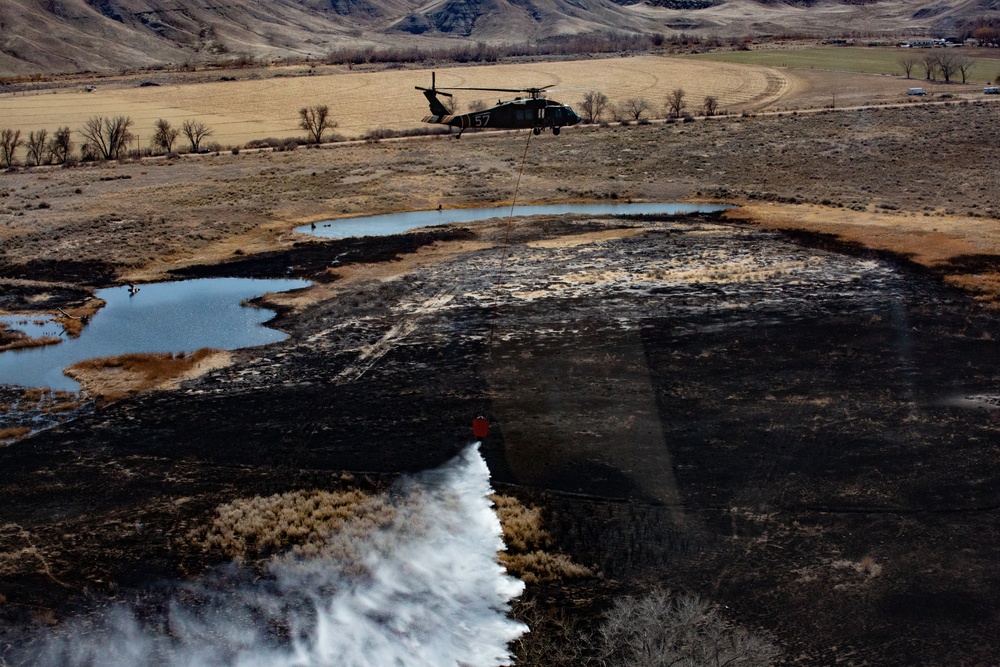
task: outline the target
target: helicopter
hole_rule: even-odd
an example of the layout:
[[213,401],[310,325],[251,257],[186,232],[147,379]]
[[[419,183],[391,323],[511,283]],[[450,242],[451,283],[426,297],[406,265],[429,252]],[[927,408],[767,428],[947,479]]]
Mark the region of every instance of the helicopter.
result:
[[[415,86],[416,90],[421,90],[429,102],[431,114],[423,118],[422,122],[448,125],[459,128],[459,139],[464,130],[469,128],[494,129],[530,129],[538,136],[545,127],[551,128],[554,135],[559,135],[561,127],[579,123],[581,119],[571,107],[542,97],[543,93],[554,84],[536,88],[514,89],[462,87],[437,88],[435,84],[435,73],[432,72],[432,84],[430,88]],[[466,90],[523,93],[530,94],[527,98],[517,97],[513,100],[499,101],[494,107],[465,114],[452,114],[436,96],[441,95],[452,97],[446,90]]]

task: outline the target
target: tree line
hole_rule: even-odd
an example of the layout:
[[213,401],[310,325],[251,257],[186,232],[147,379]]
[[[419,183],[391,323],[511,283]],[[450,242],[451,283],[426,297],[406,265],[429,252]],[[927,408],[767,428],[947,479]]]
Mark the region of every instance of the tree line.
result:
[[[0,166],[15,167],[17,153],[23,146],[25,166],[70,164],[79,161],[116,160],[131,156],[173,154],[181,137],[185,138],[191,153],[205,152],[205,140],[215,133],[205,122],[193,119],[183,121],[179,127],[162,118],[156,120],[147,153],[141,153],[138,147],[130,153],[129,148],[137,139],[130,116],[93,116],[74,132],[68,127],[62,127],[50,136],[47,130],[31,131],[26,138],[19,129],[0,129]],[[648,99],[639,97],[626,99],[613,104],[605,94],[591,90],[585,95],[580,107],[585,123],[601,123],[606,115],[618,122],[640,121],[653,112],[654,106]],[[306,132],[306,143],[319,144],[331,138],[330,133],[337,125],[327,104],[299,108],[299,127]],[[685,92],[679,88],[672,91],[664,103],[668,118],[681,118],[687,105]],[[718,98],[706,95],[700,108],[707,117],[718,113]],[[480,110],[487,105],[478,99],[469,105],[470,110]],[[274,144],[256,141],[249,144],[254,146]],[[79,154],[75,153],[79,142]]]
[[[129,146],[137,137],[131,130],[134,121],[128,116],[106,117],[94,116],[85,121],[83,126],[76,130],[77,139],[69,127],[58,128],[50,137],[46,129],[29,132],[25,138],[19,129],[0,129],[0,163],[9,168],[15,165],[17,150],[23,146],[25,150],[25,162],[27,166],[71,163],[75,161],[114,160],[126,157]],[[151,146],[154,152],[171,153],[178,138],[182,133],[189,140],[191,152],[198,152],[205,137],[212,135],[212,130],[203,122],[195,120],[184,121],[180,128],[174,128],[166,119],[156,120]],[[79,156],[74,152],[79,140]]]
[[398,63],[428,63],[442,61],[452,61],[461,63],[478,62],[496,62],[507,58],[602,53],[631,53],[686,49],[697,46],[708,48],[727,45],[744,49],[749,42],[748,36],[724,40],[717,36],[704,37],[696,34],[677,33],[668,35],[659,32],[641,33],[611,31],[559,36],[537,40],[504,44],[489,44],[481,42],[450,47],[426,47],[412,46],[378,47],[371,46],[342,48],[329,52],[325,59],[326,64],[347,65]]
[[945,83],[950,83],[953,78],[960,74],[962,83],[966,83],[969,75],[976,61],[972,58],[961,54],[949,49],[933,50],[922,53],[911,52],[901,57],[898,61],[906,78],[911,78],[916,71],[923,70],[925,80],[936,80],[939,74]]
[[[655,106],[648,98],[634,97],[612,103],[606,95],[598,91],[587,92],[579,105],[583,120],[587,123],[601,123],[607,115],[613,121],[642,121],[644,117],[655,112]],[[667,96],[662,107],[667,118],[674,119],[690,117],[684,110],[688,108],[685,91],[681,88],[675,88]],[[720,112],[718,98],[706,94],[699,108],[705,116],[714,116]]]
[[[50,136],[47,129],[32,131],[25,137],[20,129],[0,128],[0,165],[10,168],[17,164],[16,157],[19,150],[24,148],[24,164],[28,166],[72,164],[76,161],[116,160],[129,156],[129,148],[138,137],[132,130],[134,123],[130,116],[93,116],[74,132],[68,127],[59,128]],[[214,130],[204,122],[194,119],[185,120],[177,128],[166,119],[160,118],[155,123],[148,154],[172,155],[180,138],[186,139],[190,153],[199,153],[205,151],[205,140],[214,134]],[[299,127],[307,132],[307,142],[320,144],[337,124],[333,119],[327,104],[299,109]],[[79,142],[79,154],[75,152]]]

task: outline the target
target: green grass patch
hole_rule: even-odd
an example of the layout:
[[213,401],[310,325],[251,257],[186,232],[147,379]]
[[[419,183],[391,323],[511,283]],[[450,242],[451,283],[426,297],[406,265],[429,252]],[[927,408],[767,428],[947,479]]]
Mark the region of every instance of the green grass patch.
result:
[[[920,58],[930,51],[923,49],[904,49],[885,47],[809,47],[807,48],[767,49],[747,51],[719,52],[685,56],[696,59],[798,69],[812,69],[903,76],[903,70],[898,61],[908,55]],[[968,55],[976,61],[968,81],[980,83],[993,80],[1000,71],[1000,62],[994,57],[973,56],[971,50],[959,49],[962,55]],[[922,80],[923,70],[919,65],[912,73],[913,78]],[[960,75],[954,79],[960,81]]]

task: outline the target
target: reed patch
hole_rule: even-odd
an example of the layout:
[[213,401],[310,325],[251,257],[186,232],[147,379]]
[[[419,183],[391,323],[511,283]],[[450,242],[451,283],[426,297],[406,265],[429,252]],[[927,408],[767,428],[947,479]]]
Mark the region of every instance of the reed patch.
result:
[[360,490],[349,489],[342,491],[303,490],[271,495],[238,499],[217,507],[215,517],[207,527],[190,532],[188,538],[209,551],[215,551],[233,560],[242,561],[258,559],[290,549],[292,553],[308,556],[316,555],[324,548],[330,535],[343,529],[349,521],[366,530],[376,530],[390,526],[394,517],[394,510],[389,504]]
[[0,352],[12,350],[24,349],[49,345],[59,343],[61,339],[51,336],[31,337],[24,333],[16,329],[6,326],[0,325]]
[[[333,557],[342,562],[352,563],[360,557],[352,548],[365,535],[390,529],[397,520],[399,509],[386,494],[370,494],[354,488],[339,491],[303,490],[236,500],[217,506],[214,517],[208,525],[188,532],[187,539],[207,551],[241,562],[265,559],[289,554],[308,558]],[[591,576],[592,572],[564,554],[552,552],[553,540],[543,527],[540,508],[525,505],[512,496],[495,494],[490,496],[501,524],[506,551],[498,553],[498,560],[510,573],[528,584]]]
[[85,392],[94,397],[107,401],[117,400],[129,395],[155,389],[172,388],[173,383],[193,377],[229,362],[229,353],[207,347],[191,353],[138,353],[85,360],[74,364],[65,369],[65,374],[80,383]]
[[0,429],[0,445],[7,445],[28,435],[31,431],[30,427],[18,426]]
[[73,308],[65,309],[59,308],[60,316],[54,318],[63,328],[64,332],[71,337],[78,337],[82,331],[84,327],[97,312],[107,304],[103,299],[88,299],[81,305]]
[[493,502],[502,527],[504,540],[508,550],[499,554],[499,561],[509,573],[519,578],[527,584],[593,576],[590,569],[575,562],[567,555],[552,551],[553,543],[552,536],[543,528],[541,508],[525,505],[512,496],[495,494],[490,497]]

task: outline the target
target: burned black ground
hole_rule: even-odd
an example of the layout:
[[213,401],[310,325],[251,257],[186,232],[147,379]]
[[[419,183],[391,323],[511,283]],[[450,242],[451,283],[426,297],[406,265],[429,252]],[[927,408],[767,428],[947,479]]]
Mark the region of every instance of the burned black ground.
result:
[[[518,225],[495,312],[492,305],[500,249],[479,250],[387,282],[355,283],[338,296],[275,322],[292,335],[285,343],[239,353],[237,364],[187,384],[179,391],[132,398],[0,450],[2,512],[0,605],[6,641],[24,642],[38,626],[172,579],[199,574],[214,562],[186,538],[222,501],[298,488],[378,485],[402,473],[436,467],[469,443],[471,417],[484,409],[495,422],[483,449],[498,488],[541,505],[559,547],[596,571],[594,579],[531,592],[538,600],[556,600],[587,625],[614,595],[660,587],[693,592],[726,606],[727,615],[778,640],[790,664],[977,664],[997,655],[999,483],[996,318],[957,292],[880,259],[860,259],[788,243],[780,236],[694,216],[673,221],[558,220]],[[647,227],[645,233],[597,242],[532,244],[528,241],[622,227]]]

